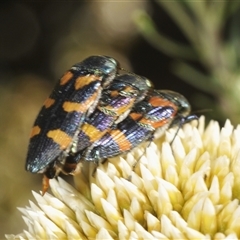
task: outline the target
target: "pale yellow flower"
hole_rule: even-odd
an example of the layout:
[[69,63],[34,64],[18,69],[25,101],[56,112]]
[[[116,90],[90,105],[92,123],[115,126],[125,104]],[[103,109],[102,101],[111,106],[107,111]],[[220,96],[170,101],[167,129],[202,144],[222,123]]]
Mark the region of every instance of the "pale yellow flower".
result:
[[[7,235],[7,239],[240,239],[240,208],[239,204],[240,194],[240,126],[234,129],[230,122],[226,121],[225,125],[221,130],[217,121],[211,121],[205,130],[203,116],[199,121],[198,128],[195,123],[185,125],[179,132],[171,147],[170,143],[177,129],[170,129],[164,136],[150,144],[146,143],[124,156],[111,159],[98,167],[96,173],[92,176],[94,166],[83,166],[84,172],[75,177],[76,189],[61,179],[49,181],[53,195],[47,193],[43,196],[33,191],[37,204],[30,202],[29,207],[20,209],[28,229],[17,235]],[[133,172],[132,166],[139,160]]]

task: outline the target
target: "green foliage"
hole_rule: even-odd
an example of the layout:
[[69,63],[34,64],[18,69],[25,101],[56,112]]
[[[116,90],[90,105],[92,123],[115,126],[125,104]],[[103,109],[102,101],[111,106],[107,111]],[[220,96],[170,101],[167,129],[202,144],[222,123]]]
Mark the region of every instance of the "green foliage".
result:
[[[240,72],[239,68],[240,58],[240,19],[236,13],[239,9],[240,5],[240,1],[218,1],[212,0],[190,1],[157,1],[158,4],[166,11],[189,41],[189,45],[185,45],[169,38],[157,30],[155,24],[149,15],[144,11],[137,11],[134,18],[135,22],[143,36],[157,49],[172,57],[177,60],[173,64],[172,71],[178,76],[192,85],[205,92],[212,94],[218,99],[220,111],[234,122],[239,124],[240,114]],[[191,61],[197,61],[202,65],[205,70],[204,73],[191,65]],[[202,106],[203,109],[210,106]]]

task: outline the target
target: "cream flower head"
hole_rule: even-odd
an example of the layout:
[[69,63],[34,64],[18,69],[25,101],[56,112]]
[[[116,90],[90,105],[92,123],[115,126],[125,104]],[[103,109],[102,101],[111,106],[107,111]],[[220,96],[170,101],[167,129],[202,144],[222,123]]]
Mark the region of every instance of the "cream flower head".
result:
[[[20,209],[28,229],[17,235],[6,235],[7,239],[240,239],[240,208],[239,204],[240,194],[240,125],[235,130],[229,120],[226,121],[225,125],[221,130],[217,121],[211,121],[205,130],[204,117],[200,117],[198,127],[193,123],[184,125],[170,146],[170,143],[176,133],[176,129],[169,129],[164,136],[151,143],[146,143],[124,156],[110,159],[104,163],[99,165],[93,177],[94,164],[82,167],[82,174],[75,176],[76,189],[60,178],[51,180],[50,184],[53,195],[47,193],[43,196],[33,191],[37,204],[31,202],[28,207]],[[133,172],[132,167],[137,163]]]

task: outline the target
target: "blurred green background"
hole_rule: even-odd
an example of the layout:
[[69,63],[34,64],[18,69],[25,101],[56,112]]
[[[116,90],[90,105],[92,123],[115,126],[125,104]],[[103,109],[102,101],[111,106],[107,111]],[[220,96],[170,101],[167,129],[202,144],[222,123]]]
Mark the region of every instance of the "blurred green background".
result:
[[25,226],[16,207],[23,207],[28,204],[28,199],[32,199],[31,190],[40,191],[42,176],[25,172],[24,167],[29,135],[33,122],[44,100],[48,96],[57,80],[70,66],[90,55],[107,55],[118,59],[123,68],[145,76],[152,80],[158,89],[169,89],[180,92],[188,98],[194,111],[203,111],[207,118],[219,120],[221,124],[229,117],[235,125],[240,122],[240,76],[239,72],[240,52],[240,1],[129,1],[9,1],[0,2],[0,162],[1,166],[0,181],[0,239],[7,233],[19,233]]

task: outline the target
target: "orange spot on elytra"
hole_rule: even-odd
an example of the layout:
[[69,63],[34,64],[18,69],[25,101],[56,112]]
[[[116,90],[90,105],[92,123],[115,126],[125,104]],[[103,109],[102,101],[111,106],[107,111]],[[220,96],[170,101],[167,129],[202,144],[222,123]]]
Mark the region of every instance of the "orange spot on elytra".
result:
[[[132,108],[133,105],[135,101],[135,99],[131,99],[128,103],[128,104],[122,106],[116,109],[115,110],[118,116],[119,115],[120,115]],[[114,111],[114,107],[112,110]]]
[[151,97],[148,102],[154,107],[158,107],[160,106],[164,107],[167,106],[171,107],[175,110],[177,110],[177,106],[173,103],[172,102],[162,98],[156,97]]
[[110,95],[111,95],[112,98],[114,98],[118,96],[119,95],[119,91],[118,91],[114,90],[116,91],[111,91]]
[[151,130],[157,130],[155,129],[163,126],[168,123],[171,118],[165,119],[160,119],[157,121],[152,120],[150,119],[142,118],[139,122],[144,125],[146,125],[146,128],[148,125],[148,127],[153,129]]
[[62,77],[60,80],[60,85],[64,85],[72,79],[73,75],[73,73],[69,71],[67,71]]
[[48,131],[47,136],[48,138],[52,138],[54,142],[60,145],[60,149],[63,150],[67,148],[71,143],[72,141],[72,137],[71,137],[63,131],[59,129],[55,129],[57,130],[52,130]]
[[140,113],[136,113],[132,112],[134,113],[130,113],[130,117],[134,120],[137,121],[143,117],[144,116]]
[[97,80],[101,81],[101,78],[98,76],[92,75],[88,75],[86,76],[82,76],[77,78],[75,82],[75,88],[76,90],[80,89],[85,86]]
[[82,103],[70,102],[66,101],[63,103],[63,107],[64,111],[69,112],[77,111],[78,112],[80,111],[81,112],[84,107]]
[[155,129],[156,129],[163,126],[169,122],[172,118],[167,118],[169,119],[165,119],[161,121],[153,122],[152,121],[151,126]]
[[32,129],[30,136],[30,138],[34,137],[34,136],[39,134],[41,130],[42,129],[38,126],[34,126]]
[[45,108],[49,108],[51,106],[55,103],[55,99],[49,98],[47,98],[44,103]]
[[116,129],[117,130],[112,130],[110,134],[112,138],[113,138],[118,145],[121,151],[126,151],[130,150],[132,146],[128,139],[125,136],[121,131]]
[[99,94],[97,90],[96,92],[84,102],[80,103],[73,102],[69,102],[67,101],[63,103],[63,107],[64,111],[69,112],[75,111],[77,112],[81,112],[83,113],[87,111],[90,106],[94,103],[97,98],[98,94]]
[[113,113],[108,115],[115,116],[116,118],[122,114],[123,114],[130,109],[131,109],[135,101],[135,99],[128,99],[128,103],[127,101],[124,105],[115,107],[115,106],[108,105],[103,107],[98,107],[100,110],[107,113],[107,112],[111,112]]
[[108,130],[102,131],[101,131],[92,125],[88,124],[89,123],[83,123],[85,124],[81,127],[81,131],[83,131],[89,138],[91,143],[92,142],[93,142],[101,138],[107,131]]

